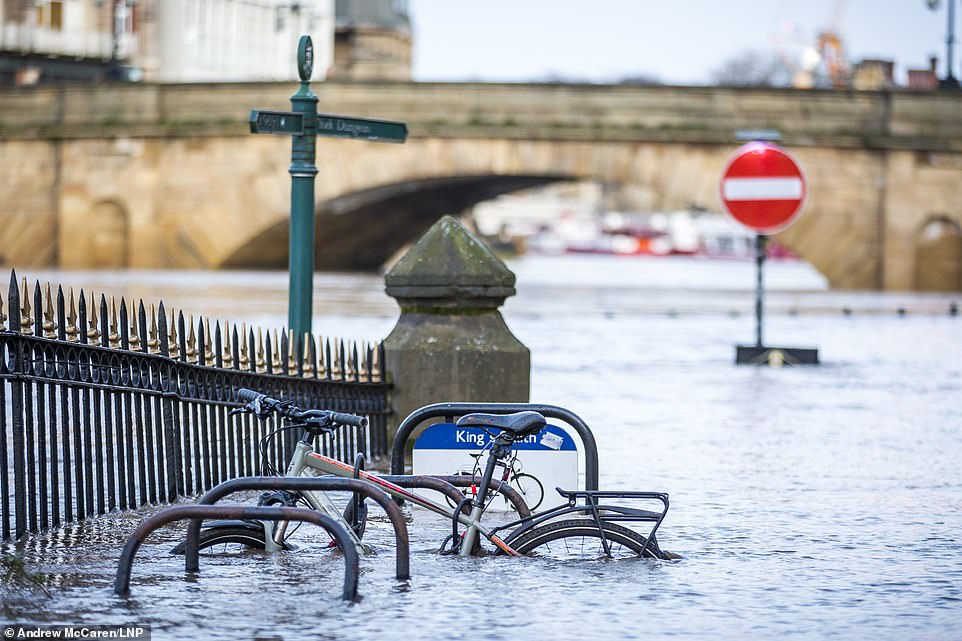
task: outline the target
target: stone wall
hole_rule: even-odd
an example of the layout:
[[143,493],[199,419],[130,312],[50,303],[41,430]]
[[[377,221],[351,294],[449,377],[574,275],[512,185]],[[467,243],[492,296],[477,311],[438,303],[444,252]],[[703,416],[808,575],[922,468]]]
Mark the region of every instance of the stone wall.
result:
[[0,142],[0,251],[0,263],[20,267],[46,266],[57,263],[57,210],[60,190],[58,185],[61,145],[46,141],[13,140]]
[[[962,150],[962,96],[946,93],[820,91],[756,88],[581,85],[545,85],[379,82],[315,82],[321,111],[403,120],[410,124],[412,136],[453,137],[542,137],[558,140],[625,140],[732,144],[735,129],[770,128],[781,130],[786,146],[822,146],[836,148],[894,148],[933,151]],[[247,132],[247,114],[252,107],[285,109],[295,88],[292,83],[225,83],[221,84],[133,85],[8,88],[0,91],[0,134],[2,138],[196,135],[241,135]]]

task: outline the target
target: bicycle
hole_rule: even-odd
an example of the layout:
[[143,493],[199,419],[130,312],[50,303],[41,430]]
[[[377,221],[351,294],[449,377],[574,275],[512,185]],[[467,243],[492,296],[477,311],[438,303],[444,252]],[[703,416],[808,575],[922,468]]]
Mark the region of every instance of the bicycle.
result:
[[[513,450],[508,459],[503,462],[499,461],[497,465],[504,470],[499,479],[502,483],[507,483],[519,493],[531,512],[535,512],[542,503],[544,498],[544,486],[536,476],[522,472],[522,463],[517,454],[517,450]],[[483,472],[481,465],[481,460],[487,450],[487,446],[482,452],[469,454],[474,460],[473,466],[463,466],[455,474],[476,477],[480,477]],[[477,494],[478,486],[475,484],[461,491],[464,496]],[[452,507],[456,507],[456,503],[451,498],[446,496],[447,503]],[[510,502],[503,496],[506,509],[512,509]],[[494,500],[494,494],[489,499],[489,503]]]
[[[655,535],[669,508],[668,494],[659,492],[571,491],[555,488],[567,502],[544,512],[490,528],[481,523],[495,469],[511,457],[515,443],[540,431],[547,424],[541,414],[531,411],[503,415],[485,414],[467,414],[457,421],[458,427],[480,427],[492,437],[478,494],[466,497],[457,507],[451,508],[414,493],[378,476],[314,451],[312,442],[319,435],[333,435],[338,425],[366,426],[366,418],[323,410],[302,410],[289,403],[246,389],[240,389],[237,397],[247,404],[237,411],[248,412],[263,420],[274,414],[291,423],[273,433],[288,429],[303,429],[287,469],[287,476],[330,474],[337,476],[358,478],[371,482],[396,499],[408,501],[450,520],[453,532],[442,544],[440,551],[465,556],[485,552],[479,541],[484,538],[495,546],[495,553],[512,556],[528,554],[568,557],[599,557],[644,556],[665,559],[678,557],[659,548]],[[204,549],[220,543],[237,543],[251,548],[273,550],[285,548],[286,523],[272,529],[267,524],[240,521],[212,523],[201,532],[199,547]],[[301,501],[341,522],[346,522],[355,545],[362,549],[363,519],[353,500],[347,507],[355,513],[342,515],[324,492],[304,492],[296,496],[285,491],[265,500]],[[612,498],[661,503],[662,509],[657,511],[601,503]],[[646,536],[620,523],[651,522],[652,526]],[[173,551],[184,553],[182,544]]]

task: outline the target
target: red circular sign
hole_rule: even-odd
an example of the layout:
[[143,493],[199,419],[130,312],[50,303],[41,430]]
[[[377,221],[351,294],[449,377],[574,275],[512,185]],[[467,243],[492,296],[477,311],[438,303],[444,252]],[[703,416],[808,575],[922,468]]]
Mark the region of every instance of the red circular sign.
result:
[[769,234],[782,230],[792,223],[799,213],[806,194],[806,182],[800,167],[788,153],[775,145],[764,142],[750,142],[739,149],[722,174],[720,189],[721,200],[728,213],[742,224],[762,234]]

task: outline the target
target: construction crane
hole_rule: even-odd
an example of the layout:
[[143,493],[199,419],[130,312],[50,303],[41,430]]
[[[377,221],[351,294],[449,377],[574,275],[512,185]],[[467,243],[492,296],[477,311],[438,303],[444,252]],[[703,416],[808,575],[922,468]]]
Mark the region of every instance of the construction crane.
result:
[[[806,89],[815,87],[820,79],[824,78],[832,88],[843,88],[849,86],[850,66],[845,56],[843,39],[841,35],[841,24],[846,0],[836,0],[831,20],[825,28],[819,31],[814,42],[808,37],[801,37],[797,28],[791,36],[787,37],[783,35],[773,37],[772,41],[784,63],[789,67],[793,75],[793,87]],[[798,55],[789,55],[788,47],[793,48]],[[795,26],[790,21],[785,24]]]
[[833,88],[843,88],[849,85],[850,67],[844,53],[844,49],[840,26],[845,5],[845,0],[837,0],[835,6],[832,19],[827,28],[823,29],[818,35],[817,42],[817,49],[820,55],[827,76]]

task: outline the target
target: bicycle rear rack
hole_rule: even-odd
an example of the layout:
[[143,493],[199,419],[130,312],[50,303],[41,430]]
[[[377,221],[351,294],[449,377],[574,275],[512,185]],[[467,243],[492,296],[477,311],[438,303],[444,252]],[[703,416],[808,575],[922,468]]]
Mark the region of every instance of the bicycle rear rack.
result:
[[[385,511],[394,529],[396,542],[396,579],[405,580],[410,578],[409,542],[407,528],[401,510],[386,493],[367,481],[330,476],[320,477],[247,477],[229,480],[216,486],[203,495],[199,502],[200,505],[210,505],[227,495],[244,490],[342,491],[348,491],[362,494],[379,504]],[[195,516],[188,527],[185,554],[185,567],[187,571],[199,571],[199,551],[198,547],[202,516]]]
[[288,507],[263,507],[187,505],[169,508],[152,515],[143,521],[128,538],[122,551],[114,584],[114,593],[121,596],[128,595],[133,560],[138,550],[148,536],[156,529],[172,522],[190,519],[230,519],[309,522],[324,528],[334,539],[344,556],[345,574],[342,598],[348,601],[356,601],[359,575],[359,555],[355,546],[349,543],[350,537],[343,527],[329,516],[313,510]]
[[[607,538],[602,527],[602,521],[619,522],[654,522],[641,553],[642,557],[652,544],[658,552],[656,534],[669,509],[668,493],[658,492],[634,491],[600,491],[596,490],[578,491],[568,491],[556,488],[561,495],[568,500],[569,507],[574,508],[580,498],[586,502],[582,509],[590,514],[598,525],[600,535],[606,554],[610,554]],[[665,508],[659,512],[621,506],[611,506],[599,504],[598,499],[613,498],[660,501]]]

